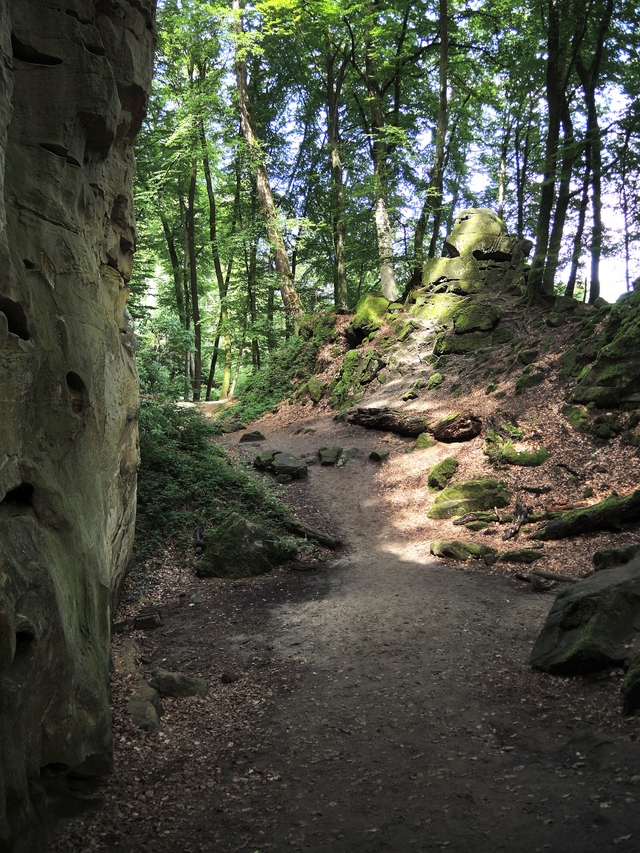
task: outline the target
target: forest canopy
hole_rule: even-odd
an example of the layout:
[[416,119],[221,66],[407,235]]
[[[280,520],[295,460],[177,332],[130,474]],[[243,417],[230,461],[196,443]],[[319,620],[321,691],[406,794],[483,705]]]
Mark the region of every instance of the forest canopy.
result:
[[[640,73],[638,13],[635,4],[610,0],[543,0],[538,4],[484,0],[224,0],[161,0],[158,13],[159,38],[154,83],[147,119],[137,142],[138,252],[130,305],[141,342],[139,361],[144,390],[163,396],[196,400],[227,397],[285,339],[299,332],[304,314],[351,310],[363,294],[375,289],[392,302],[420,283],[423,261],[439,254],[457,210],[488,205],[504,219],[511,233],[534,241],[526,298],[537,301],[555,293],[595,302],[600,293],[601,263],[606,256],[619,256],[623,289],[630,289],[640,270]],[[617,210],[613,226],[607,225],[606,208]]]

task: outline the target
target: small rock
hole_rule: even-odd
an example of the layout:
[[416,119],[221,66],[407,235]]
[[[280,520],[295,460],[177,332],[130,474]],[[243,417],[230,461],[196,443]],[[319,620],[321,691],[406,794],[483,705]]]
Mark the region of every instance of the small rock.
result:
[[190,676],[180,672],[172,672],[160,668],[153,671],[152,678],[149,683],[160,695],[177,697],[194,696],[205,697],[208,686],[206,679]]
[[222,683],[227,684],[233,683],[239,680],[240,676],[236,673],[232,671],[224,671],[221,676],[220,679]]
[[133,723],[139,728],[145,731],[157,731],[161,728],[160,723],[160,718],[164,711],[158,692],[147,682],[143,682],[136,688],[129,701],[127,707]]
[[322,466],[336,465],[344,449],[340,446],[332,446],[330,447],[322,447],[318,449],[318,455]]
[[385,449],[375,449],[370,453],[369,458],[374,461],[380,463],[386,460],[390,456],[390,451]]
[[433,437],[439,441],[450,443],[467,441],[475,437],[480,434],[482,427],[482,422],[479,417],[467,412],[465,413],[456,413],[442,419],[433,429]]
[[266,440],[265,436],[260,432],[256,431],[244,433],[239,440],[240,443],[259,442]]
[[137,615],[134,620],[134,628],[140,630],[150,630],[163,626],[163,621],[159,611],[153,611],[151,612],[143,612]]

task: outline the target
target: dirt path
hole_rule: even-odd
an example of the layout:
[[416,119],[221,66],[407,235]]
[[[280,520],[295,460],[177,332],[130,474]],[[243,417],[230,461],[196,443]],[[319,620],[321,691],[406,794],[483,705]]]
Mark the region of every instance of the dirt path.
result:
[[[106,787],[107,810],[62,834],[55,849],[189,853],[197,851],[295,851],[367,853],[441,850],[576,853],[609,849],[640,850],[640,748],[636,742],[637,720],[620,718],[617,677],[563,680],[531,672],[527,661],[535,637],[551,605],[552,595],[533,595],[525,585],[485,571],[465,571],[427,557],[419,536],[410,541],[396,520],[379,471],[367,454],[385,438],[326,419],[309,424],[317,432],[294,435],[292,428],[267,435],[267,445],[313,456],[324,443],[358,447],[358,454],[343,468],[312,466],[308,480],[286,488],[305,519],[341,536],[347,545],[342,555],[311,573],[283,573],[255,582],[226,585],[189,580],[179,601],[166,605],[163,632],[138,638],[134,652],[143,670],[158,664],[207,676],[217,685],[204,701],[168,700],[162,736],[134,733],[124,718],[124,699],[115,705],[119,770]],[[235,684],[219,684],[219,671],[231,668],[242,675]],[[399,457],[403,440],[389,437],[387,443]]]

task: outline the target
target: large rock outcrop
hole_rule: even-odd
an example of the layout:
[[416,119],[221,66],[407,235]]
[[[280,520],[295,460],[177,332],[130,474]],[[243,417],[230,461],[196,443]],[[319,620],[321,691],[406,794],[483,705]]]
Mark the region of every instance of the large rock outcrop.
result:
[[66,770],[91,775],[108,769],[111,759],[108,671],[111,608],[130,558],[135,513],[138,399],[133,335],[126,307],[135,238],[132,203],[133,141],[145,113],[152,66],[155,0],[0,0],[0,391],[0,850],[35,851],[42,849],[51,816],[82,811],[88,802],[65,788]]

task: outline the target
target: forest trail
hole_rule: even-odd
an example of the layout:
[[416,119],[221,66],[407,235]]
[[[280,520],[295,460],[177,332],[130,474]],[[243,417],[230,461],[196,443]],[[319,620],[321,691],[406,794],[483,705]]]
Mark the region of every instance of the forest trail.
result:
[[[292,851],[374,853],[438,850],[521,853],[589,853],[604,849],[637,850],[640,843],[640,750],[635,742],[636,722],[618,717],[617,678],[562,680],[531,672],[527,662],[532,644],[552,602],[552,596],[532,594],[527,585],[484,571],[467,571],[426,556],[421,534],[408,538],[386,493],[384,467],[401,458],[403,440],[323,418],[304,424],[315,431],[296,435],[293,425],[269,430],[269,419],[257,424],[268,437],[263,445],[313,457],[321,445],[357,446],[359,453],[342,468],[312,465],[307,480],[292,483],[284,491],[303,519],[343,538],[345,548],[311,573],[283,572],[253,581],[225,584],[189,579],[179,603],[166,605],[163,631],[142,638],[137,650],[142,665],[185,669],[216,682],[205,701],[167,700],[162,735],[134,733],[122,717],[123,700],[114,702],[119,763],[105,790],[107,809],[61,835],[55,850],[150,851],[180,853],[250,851]],[[386,444],[395,452],[382,468],[368,459],[370,449]],[[237,434],[226,441],[233,452],[252,460],[257,448],[238,445]],[[219,673],[222,667],[242,674],[237,683],[219,685]],[[601,705],[611,705],[612,716],[598,715]]]

